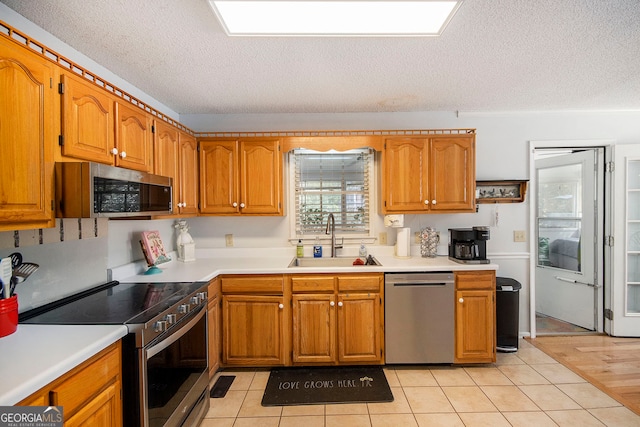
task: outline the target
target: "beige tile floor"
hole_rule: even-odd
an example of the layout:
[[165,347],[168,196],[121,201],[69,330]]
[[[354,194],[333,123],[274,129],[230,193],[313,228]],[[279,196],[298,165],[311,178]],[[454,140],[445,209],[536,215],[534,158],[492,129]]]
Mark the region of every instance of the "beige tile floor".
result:
[[269,374],[268,370],[225,370],[224,375],[237,375],[225,398],[210,400],[211,407],[200,427],[334,427],[360,427],[489,426],[493,427],[508,426],[540,427],[545,426],[595,426],[640,427],[640,417],[541,351],[522,339],[517,353],[498,353],[497,364],[467,367],[421,366],[392,366],[384,369],[395,400],[389,403],[346,404],[262,407],[261,400]]

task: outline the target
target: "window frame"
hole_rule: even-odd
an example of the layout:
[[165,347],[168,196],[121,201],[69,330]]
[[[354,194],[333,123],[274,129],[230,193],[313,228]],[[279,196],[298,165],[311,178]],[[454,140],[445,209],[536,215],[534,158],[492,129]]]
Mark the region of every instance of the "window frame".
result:
[[[374,212],[376,209],[378,201],[377,195],[378,183],[378,168],[376,168],[379,158],[379,153],[374,149],[367,147],[357,149],[340,151],[336,150],[328,150],[324,151],[316,150],[304,150],[300,149],[288,151],[286,158],[287,178],[287,214],[289,217],[289,239],[290,243],[294,244],[301,240],[306,244],[314,244],[317,235],[320,239],[322,244],[327,244],[330,240],[330,236],[323,232],[318,235],[297,234],[296,225],[297,221],[296,204],[295,159],[296,151],[316,152],[321,153],[328,154],[332,153],[339,154],[356,150],[369,150],[368,168],[369,182],[369,199],[368,220],[369,228],[367,233],[341,233],[336,230],[336,236],[340,242],[347,244],[358,244],[362,242],[369,244],[375,243],[374,226]],[[326,226],[326,215],[323,219],[323,225]]]

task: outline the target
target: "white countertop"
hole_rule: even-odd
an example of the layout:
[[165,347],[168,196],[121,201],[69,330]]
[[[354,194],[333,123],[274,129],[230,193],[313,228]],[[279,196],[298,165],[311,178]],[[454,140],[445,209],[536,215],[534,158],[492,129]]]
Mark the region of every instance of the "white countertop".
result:
[[[208,281],[221,274],[285,274],[304,273],[409,272],[489,270],[498,270],[498,264],[461,264],[450,260],[445,256],[430,258],[415,256],[404,258],[395,257],[388,247],[375,248],[369,252],[383,265],[378,266],[324,267],[287,267],[295,255],[295,247],[281,248],[234,248],[200,249],[196,251],[197,260],[190,262],[177,262],[175,253],[171,254],[174,260],[161,266],[162,273],[153,275],[136,274],[146,271],[146,265],[140,261],[112,269],[113,279],[123,282],[181,282]],[[20,324],[14,334],[0,338],[0,354],[4,359],[4,363],[0,364],[0,406],[15,404],[75,367],[108,346],[126,335],[128,329],[123,325],[32,325]],[[357,257],[357,252],[350,253],[346,248],[342,257]]]
[[[414,256],[407,258],[398,258],[383,249],[369,252],[383,265],[379,266],[324,267],[288,267],[295,255],[295,248],[267,248],[263,249],[249,248],[203,249],[197,251],[197,260],[190,262],[175,261],[175,254],[172,254],[172,261],[160,266],[162,273],[151,275],[134,273],[146,270],[144,263],[135,267],[131,265],[113,270],[113,279],[123,282],[153,282],[208,281],[221,274],[278,274],[317,273],[392,272],[464,271],[477,270],[498,270],[498,264],[462,264],[451,260],[446,256],[439,256],[432,258]],[[357,258],[357,252],[352,255],[347,254],[339,256]]]
[[128,329],[123,325],[41,325],[19,324],[16,333],[0,338],[0,353],[4,361],[0,364],[0,406],[14,405],[75,367],[126,335]]

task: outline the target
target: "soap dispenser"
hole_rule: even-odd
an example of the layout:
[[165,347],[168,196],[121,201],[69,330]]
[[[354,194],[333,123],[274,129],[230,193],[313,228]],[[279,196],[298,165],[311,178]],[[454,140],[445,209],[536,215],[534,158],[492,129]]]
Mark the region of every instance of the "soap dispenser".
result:
[[296,257],[300,258],[304,257],[304,247],[301,240],[300,238],[296,247]]
[[359,250],[359,258],[363,259],[361,260],[366,260],[367,256],[367,249],[363,241],[361,241],[361,244]]

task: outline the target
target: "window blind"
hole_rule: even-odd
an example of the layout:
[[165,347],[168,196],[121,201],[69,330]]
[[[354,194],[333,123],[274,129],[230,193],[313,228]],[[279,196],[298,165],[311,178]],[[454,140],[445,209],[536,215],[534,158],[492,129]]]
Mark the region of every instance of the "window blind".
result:
[[343,233],[360,234],[369,232],[369,213],[370,163],[374,156],[366,149],[341,152],[317,152],[306,150],[295,150],[293,155],[295,167],[295,195],[296,231],[297,235],[317,235],[325,232],[328,213],[334,213],[336,232]]

